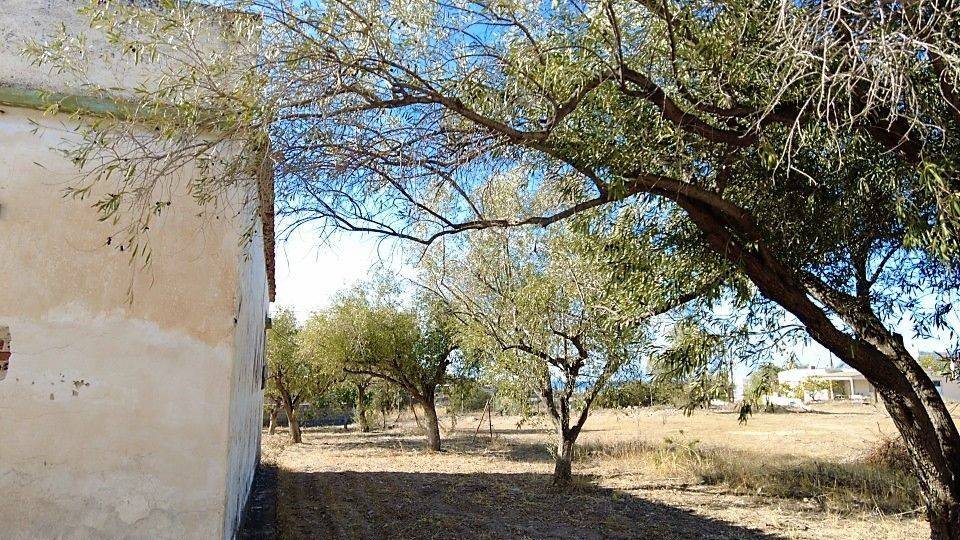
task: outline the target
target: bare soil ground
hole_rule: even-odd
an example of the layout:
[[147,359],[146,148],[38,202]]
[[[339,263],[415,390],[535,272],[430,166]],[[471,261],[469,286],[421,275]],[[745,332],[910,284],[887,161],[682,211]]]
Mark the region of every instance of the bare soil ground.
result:
[[[549,486],[553,463],[548,449],[552,437],[545,424],[494,415],[494,438],[486,432],[487,426],[474,438],[479,415],[460,416],[457,428],[447,432],[444,452],[429,454],[413,422],[405,422],[385,432],[361,433],[334,428],[307,429],[302,445],[288,445],[286,433],[264,434],[264,459],[280,467],[278,517],[281,538],[385,538],[538,538],[737,539],[918,539],[928,536],[927,524],[914,511],[901,515],[884,515],[866,510],[839,513],[824,509],[814,501],[739,494],[723,487],[664,475],[627,459],[587,456],[574,464],[577,486],[558,492]],[[674,410],[639,409],[627,412],[600,412],[591,416],[579,443],[599,446],[639,440],[660,444],[666,439],[723,449],[794,459],[798,456],[844,462],[858,458],[882,436],[896,433],[884,412],[870,405],[836,405],[801,414],[757,414],[744,426],[739,426],[733,413],[699,412],[688,418]],[[441,421],[450,428],[450,416]]]

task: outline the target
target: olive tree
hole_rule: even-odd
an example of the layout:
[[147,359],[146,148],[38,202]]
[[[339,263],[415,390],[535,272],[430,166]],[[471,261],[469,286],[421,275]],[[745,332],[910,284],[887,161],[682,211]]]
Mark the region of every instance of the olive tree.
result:
[[[956,136],[960,128],[957,100],[957,7],[953,2],[868,4],[849,10],[844,3],[728,2],[719,5],[678,2],[565,2],[543,9],[539,3],[369,3],[327,2],[299,12],[312,26],[289,50],[322,58],[318,63],[286,63],[284,79],[297,96],[280,109],[296,121],[277,124],[283,146],[297,147],[279,167],[284,211],[301,219],[323,219],[349,230],[375,231],[429,244],[452,233],[492,227],[553,224],[599,206],[656,198],[692,226],[687,241],[699,242],[738,267],[762,296],[790,313],[817,341],[873,383],[910,450],[935,538],[960,537],[960,434],[934,386],[895,330],[901,317],[912,317],[921,333],[942,322],[956,295]],[[494,170],[516,170],[529,190],[555,189],[566,197],[513,214],[498,214],[481,205],[481,196]],[[917,300],[932,291],[938,297],[932,310]],[[276,12],[277,20],[298,25],[285,11]]]
[[[272,408],[279,404],[287,418],[291,438],[294,443],[303,442],[299,418],[299,410],[301,405],[323,397],[338,382],[341,377],[317,352],[313,345],[316,341],[316,326],[309,324],[302,326],[291,309],[280,309],[274,314],[272,326],[268,332],[266,351],[268,373],[267,400]],[[271,424],[274,421],[271,410]]]
[[772,409],[772,403],[769,402],[768,398],[779,390],[779,380],[778,375],[782,368],[772,363],[761,363],[750,375],[746,384],[744,400],[752,404],[758,406],[764,404],[768,409]]
[[441,450],[439,421],[436,409],[436,390],[445,380],[456,346],[453,342],[441,309],[429,302],[419,303],[417,309],[406,308],[400,302],[396,283],[385,287],[366,283],[338,296],[326,313],[328,320],[327,353],[349,375],[355,377],[370,377],[391,383],[407,392],[413,402],[421,407],[425,416],[424,428],[431,451]]
[[[575,443],[587,420],[594,401],[606,386],[626,365],[637,362],[650,339],[647,320],[698,297],[697,293],[671,296],[647,283],[647,287],[624,296],[612,273],[599,270],[578,235],[562,229],[546,232],[486,230],[466,234],[461,242],[447,241],[427,263],[425,287],[446,302],[458,322],[457,329],[466,346],[475,351],[485,351],[490,367],[521,389],[519,396],[538,394],[553,424],[556,435],[554,485],[570,483]],[[704,290],[717,286],[715,280],[703,285]]]

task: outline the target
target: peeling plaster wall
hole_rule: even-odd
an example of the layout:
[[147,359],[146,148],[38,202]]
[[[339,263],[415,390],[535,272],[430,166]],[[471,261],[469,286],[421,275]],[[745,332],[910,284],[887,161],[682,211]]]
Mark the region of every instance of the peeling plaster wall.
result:
[[[12,339],[10,368],[0,386],[0,529],[0,538],[231,538],[250,485],[257,455],[262,402],[259,375],[267,300],[262,237],[243,244],[241,237],[256,217],[255,208],[234,205],[221,208],[218,217],[200,218],[195,204],[187,196],[172,196],[173,205],[151,228],[152,265],[143,270],[105,240],[113,234],[110,224],[99,223],[89,203],[62,199],[62,190],[78,173],[53,149],[70,139],[71,118],[44,115],[37,111],[0,106],[0,299],[0,327],[9,327]],[[76,79],[35,66],[18,53],[25,39],[54,35],[63,23],[71,32],[86,32],[91,53],[86,78],[130,98],[129,89],[160,76],[163,65],[130,65],[129,59],[116,57],[75,10],[88,0],[0,0],[0,87],[81,95],[87,90]],[[171,179],[174,193],[191,176],[188,170],[183,178]],[[33,121],[45,127],[35,134]]]
[[[174,197],[172,207],[152,229],[153,262],[146,270],[131,264],[128,255],[104,244],[112,232],[110,224],[99,223],[89,203],[62,199],[62,188],[77,175],[74,167],[50,149],[61,144],[68,133],[54,129],[64,118],[45,117],[39,112],[0,106],[0,306],[0,326],[9,326],[12,339],[10,370],[0,385],[0,518],[0,538],[216,538],[232,536],[237,513],[248,490],[259,439],[260,390],[251,380],[263,333],[266,284],[259,238],[244,249],[240,237],[252,218],[249,211],[222,211],[223,219],[199,218],[192,199]],[[35,135],[31,120],[50,127]]]

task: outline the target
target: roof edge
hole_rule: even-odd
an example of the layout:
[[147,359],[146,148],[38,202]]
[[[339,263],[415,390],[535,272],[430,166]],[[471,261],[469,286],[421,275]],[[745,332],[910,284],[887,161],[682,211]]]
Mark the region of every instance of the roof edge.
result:
[[[123,100],[99,97],[52,92],[0,83],[0,106],[4,106],[64,114],[75,114],[79,116],[97,116],[114,118],[118,120],[129,120],[135,118],[136,104]],[[270,301],[274,301],[276,297],[275,256],[275,226],[273,161],[269,153],[261,162],[261,168],[258,175],[258,190],[260,213],[263,229],[265,260]]]
[[0,83],[0,105],[46,111],[51,110],[58,113],[91,115],[96,116],[107,116],[122,119],[132,118],[137,106],[132,102],[116,99],[85,95],[43,91],[38,89],[5,84]]

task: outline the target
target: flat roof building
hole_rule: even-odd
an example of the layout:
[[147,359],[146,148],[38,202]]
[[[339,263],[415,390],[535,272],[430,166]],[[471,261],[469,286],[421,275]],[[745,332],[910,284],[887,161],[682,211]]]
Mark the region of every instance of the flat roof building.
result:
[[[787,402],[801,402],[826,401],[841,399],[862,402],[876,402],[877,396],[875,388],[859,371],[851,368],[808,368],[785,369],[778,373],[778,390],[770,401],[780,404],[791,404]],[[943,375],[927,372],[944,400],[960,401],[960,384]]]

